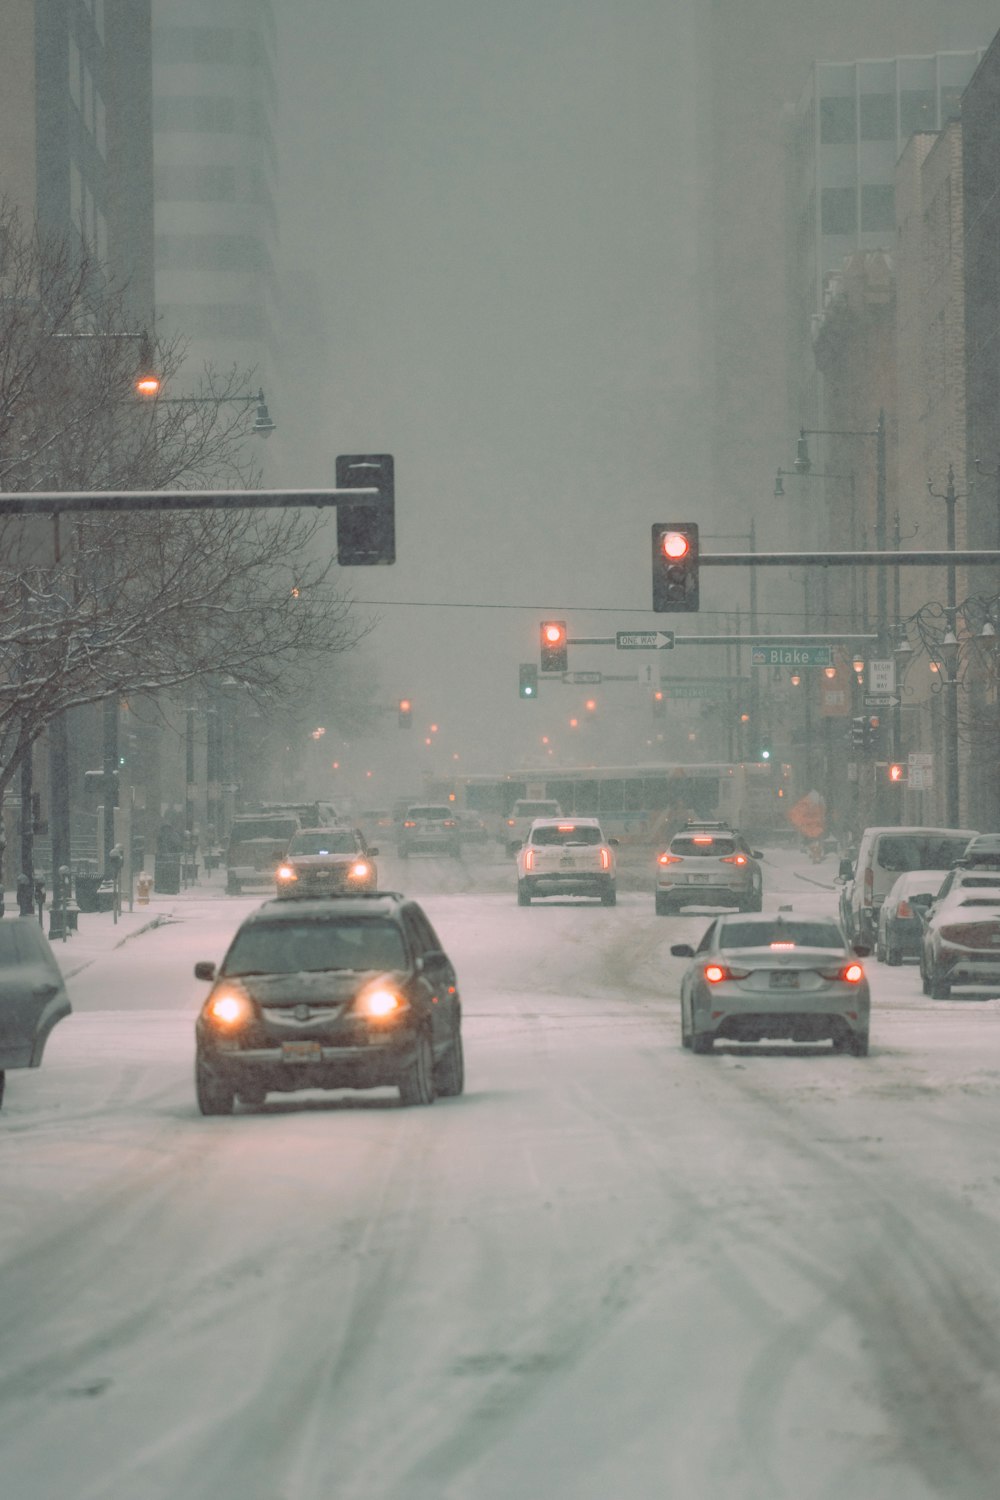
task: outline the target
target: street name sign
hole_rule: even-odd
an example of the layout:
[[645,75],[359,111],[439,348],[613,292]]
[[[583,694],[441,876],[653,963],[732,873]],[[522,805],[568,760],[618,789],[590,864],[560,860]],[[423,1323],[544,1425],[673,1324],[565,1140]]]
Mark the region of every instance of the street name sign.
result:
[[718,699],[728,696],[728,689],[727,684],[708,680],[700,683],[678,684],[663,683],[661,689],[664,699]]
[[671,631],[651,630],[653,631],[617,631],[615,639],[616,650],[642,649],[673,649],[675,641],[675,633]]
[[824,666],[832,664],[832,647],[828,645],[781,645],[764,643],[751,647],[751,663],[757,665],[801,666],[812,665]]

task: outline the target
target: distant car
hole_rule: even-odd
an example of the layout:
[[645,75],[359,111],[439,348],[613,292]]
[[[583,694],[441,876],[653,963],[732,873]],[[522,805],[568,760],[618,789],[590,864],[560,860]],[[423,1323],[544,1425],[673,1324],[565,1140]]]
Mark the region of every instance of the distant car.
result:
[[459,814],[459,830],[461,841],[466,844],[483,844],[489,841],[489,829],[485,820],[476,813],[467,811]]
[[379,848],[368,846],[360,830],[348,827],[299,830],[292,838],[275,872],[276,895],[286,898],[376,891],[378,887],[378,871],[375,859]]
[[844,888],[841,905],[841,918],[848,936],[871,946],[875,943],[880,905],[899,874],[914,870],[947,869],[960,859],[977,830],[956,828],[905,825],[868,827],[862,832],[853,871]]
[[762,887],[763,877],[759,861],[764,857],[761,851],[751,849],[743,835],[724,824],[690,824],[674,835],[666,849],[657,856],[655,883],[655,910],[657,915],[667,915],[689,905],[732,906],[746,912],[760,912],[763,902]]
[[869,1049],[870,993],[861,959],[870,951],[863,945],[849,947],[838,924],[829,918],[802,918],[780,912],[777,916],[725,914],[714,919],[697,947],[676,943],[670,950],[674,956],[691,959],[681,985],[681,1044],[699,1054],[711,1052],[716,1040],[757,1041],[768,1037],[809,1043],[830,1039],[836,1049],[866,1056]]
[[291,839],[302,825],[299,815],[293,812],[272,812],[237,815],[232,823],[226,857],[227,880],[226,889],[228,894],[239,895],[246,885],[269,885],[273,883],[275,870]]
[[423,852],[442,853],[458,859],[461,853],[461,839],[457,814],[450,804],[417,804],[408,807],[399,829],[398,840],[398,853],[401,858],[407,858],[410,854]]
[[937,1000],[948,999],[955,984],[1000,983],[1000,870],[966,869],[953,870],[927,912],[920,953],[920,969],[924,993]]
[[48,1037],[57,1022],[71,1014],[71,1006],[60,970],[49,943],[37,921],[29,916],[0,920],[0,1104],[3,1099],[6,1069],[39,1068]]
[[539,818],[533,821],[526,840],[517,853],[517,899],[520,906],[530,905],[533,898],[555,895],[587,895],[599,897],[604,906],[616,905],[616,839],[605,839],[598,819]]
[[514,803],[509,815],[504,822],[501,834],[508,854],[514,854],[524,841],[535,819],[563,817],[561,804],[555,799],[520,799]]
[[203,1115],[231,1115],[235,1100],[260,1106],[269,1092],[397,1086],[403,1105],[428,1105],[438,1096],[458,1096],[464,1089],[461,1004],[454,967],[421,907],[395,892],[372,896],[266,902],[244,919],[219,967],[205,960],[195,965],[195,976],[213,985],[196,1021],[195,1083],[198,1105]]
[[962,856],[962,863],[968,866],[1000,867],[1000,833],[981,833],[970,840]]
[[875,957],[891,966],[900,965],[904,958],[919,958],[922,943],[924,924],[921,912],[929,907],[947,876],[948,870],[932,871],[909,871],[899,876],[882,903],[879,913]]

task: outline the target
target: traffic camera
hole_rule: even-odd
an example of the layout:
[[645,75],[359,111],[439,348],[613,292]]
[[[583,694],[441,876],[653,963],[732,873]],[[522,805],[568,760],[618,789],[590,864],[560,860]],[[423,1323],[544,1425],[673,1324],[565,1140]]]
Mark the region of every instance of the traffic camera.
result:
[[652,578],[653,610],[659,612],[691,612],[699,610],[699,529],[697,523],[655,523],[652,528]]
[[540,668],[542,672],[562,673],[568,670],[568,650],[567,627],[565,621],[547,621],[540,624]]

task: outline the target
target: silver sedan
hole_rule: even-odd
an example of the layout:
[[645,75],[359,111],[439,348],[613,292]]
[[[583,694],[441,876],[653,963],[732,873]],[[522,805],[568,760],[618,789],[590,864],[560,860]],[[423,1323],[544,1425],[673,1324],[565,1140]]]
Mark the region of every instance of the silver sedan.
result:
[[711,923],[696,951],[688,944],[674,944],[670,951],[674,956],[692,959],[681,986],[682,1044],[698,1054],[711,1052],[716,1040],[755,1041],[765,1038],[810,1042],[830,1039],[836,1050],[866,1056],[869,1049],[870,992],[861,959],[871,951],[865,945],[848,945],[839,926],[830,919],[798,918],[780,911],[778,915],[725,915]]

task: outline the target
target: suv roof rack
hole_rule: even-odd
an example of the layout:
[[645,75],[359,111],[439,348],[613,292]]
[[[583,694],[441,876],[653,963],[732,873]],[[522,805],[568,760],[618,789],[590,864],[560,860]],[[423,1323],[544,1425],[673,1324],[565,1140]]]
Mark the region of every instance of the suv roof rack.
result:
[[713,820],[697,818],[688,818],[685,825],[688,828],[699,828],[709,830],[714,830],[732,832],[732,825],[723,820]]

